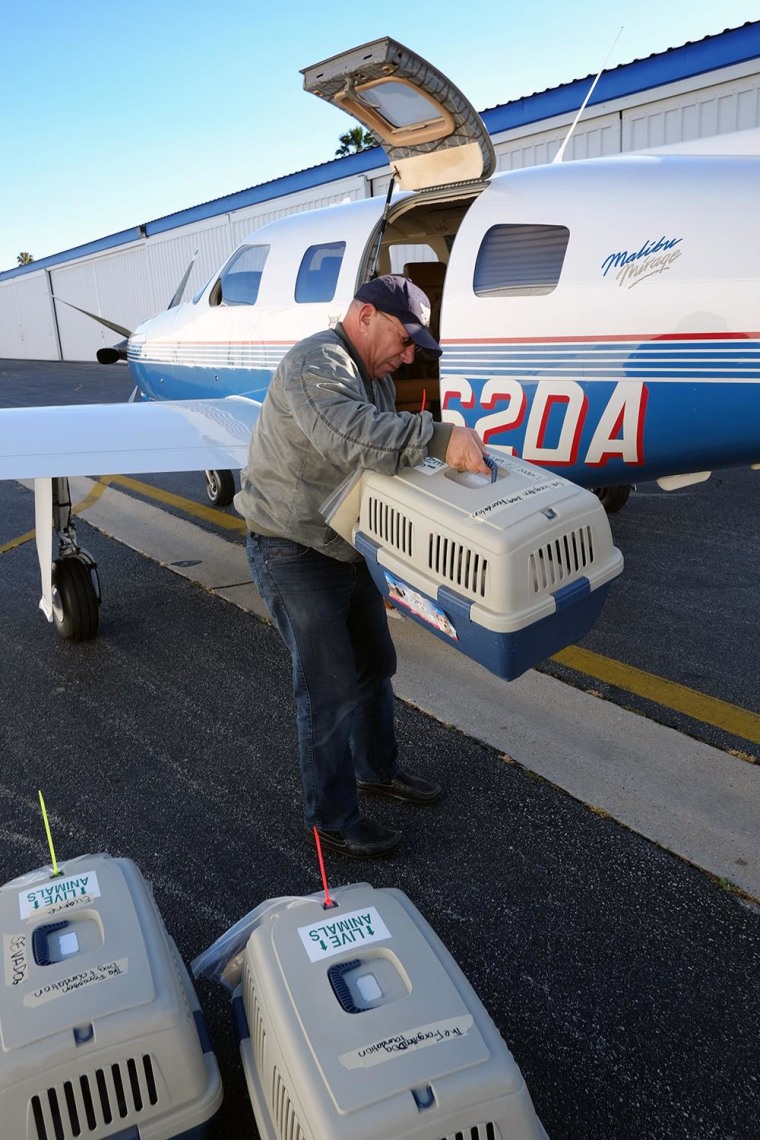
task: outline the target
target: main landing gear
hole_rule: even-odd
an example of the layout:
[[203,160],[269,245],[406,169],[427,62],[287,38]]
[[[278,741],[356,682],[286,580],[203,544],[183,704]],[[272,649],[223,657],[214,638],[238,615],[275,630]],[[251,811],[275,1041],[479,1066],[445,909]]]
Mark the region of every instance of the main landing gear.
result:
[[228,470],[209,470],[205,471],[207,497],[212,505],[218,507],[227,507],[232,503],[235,493],[235,482],[232,472]]
[[620,486],[602,487],[593,487],[591,489],[597,496],[608,514],[615,513],[623,508],[627,502],[634,485],[618,485]]
[[52,563],[49,614],[44,593],[41,606],[48,614],[60,636],[71,641],[91,640],[97,635],[101,594],[96,562],[89,553],[78,545],[71,510],[69,483],[67,478],[56,478],[52,481],[52,519],[58,542],[58,556]]

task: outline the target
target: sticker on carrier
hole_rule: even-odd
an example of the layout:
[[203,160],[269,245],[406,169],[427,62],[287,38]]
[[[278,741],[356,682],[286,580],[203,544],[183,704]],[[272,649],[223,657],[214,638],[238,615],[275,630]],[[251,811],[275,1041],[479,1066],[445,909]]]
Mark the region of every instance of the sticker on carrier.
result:
[[455,628],[445,611],[415,590],[402,580],[397,578],[386,570],[384,574],[388,587],[389,600],[395,604],[403,606],[421,620],[433,626],[454,640],[458,640],[458,636]]

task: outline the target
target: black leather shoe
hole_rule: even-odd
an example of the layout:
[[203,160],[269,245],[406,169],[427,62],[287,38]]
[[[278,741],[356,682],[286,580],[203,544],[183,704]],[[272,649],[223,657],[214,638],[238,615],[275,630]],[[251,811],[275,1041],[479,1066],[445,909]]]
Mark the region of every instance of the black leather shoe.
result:
[[433,782],[412,773],[399,770],[393,779],[386,783],[377,783],[357,781],[358,788],[362,791],[386,796],[415,804],[427,804],[435,802],[441,797],[442,791],[441,787]]
[[[317,828],[322,847],[355,858],[374,858],[388,855],[397,847],[401,840],[401,834],[364,818],[360,818],[355,824],[341,830],[331,830]],[[308,828],[308,835],[314,843],[314,828]]]

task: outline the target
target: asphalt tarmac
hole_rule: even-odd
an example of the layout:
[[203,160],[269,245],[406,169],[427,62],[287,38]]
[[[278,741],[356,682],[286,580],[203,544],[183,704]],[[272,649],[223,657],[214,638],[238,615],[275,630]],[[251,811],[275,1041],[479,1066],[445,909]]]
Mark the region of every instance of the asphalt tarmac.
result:
[[[538,666],[540,671],[658,722],[755,763],[760,762],[760,687],[757,683],[756,629],[760,623],[760,575],[757,562],[757,538],[760,528],[760,472],[745,469],[718,471],[708,480],[674,492],[662,492],[655,483],[640,483],[623,510],[610,517],[613,539],[625,556],[624,574],[614,585],[600,618],[584,640],[583,647],[624,666],[694,690],[684,708],[676,708],[660,691],[643,695],[604,676],[591,675],[556,657]],[[128,399],[133,387],[127,366],[102,367],[98,364],[0,360],[0,405],[118,402]],[[125,493],[142,499],[140,488],[171,492],[160,505],[164,512],[187,518],[187,508],[206,504],[204,476],[198,472],[145,475]],[[233,507],[224,512],[212,511],[207,518],[192,515],[194,525],[212,534],[221,534],[225,516],[238,519]],[[728,705],[712,718],[699,701],[699,693]],[[740,732],[735,709],[750,713],[750,728]]]
[[[516,1056],[549,1137],[570,1140],[756,1140],[760,1133],[760,1062],[757,1057],[758,983],[760,853],[757,849],[757,768],[705,745],[687,746],[686,732],[753,760],[745,741],[596,681],[594,690],[643,714],[635,717],[583,693],[560,694],[567,686],[534,673],[496,694],[496,680],[420,632],[424,669],[415,703],[436,712],[437,720],[399,699],[396,713],[404,763],[446,785],[443,803],[427,810],[373,799],[367,811],[405,833],[404,848],[384,863],[327,858],[331,885],[360,881],[404,889],[458,960]],[[151,882],[165,921],[187,963],[240,917],[266,898],[319,891],[319,868],[302,829],[288,660],[273,628],[239,607],[245,563],[228,532],[221,569],[186,528],[218,544],[212,524],[175,520],[162,555],[144,556],[90,526],[78,521],[79,539],[98,559],[105,591],[100,638],[83,646],[61,642],[36,610],[40,590],[33,542],[0,553],[0,697],[0,866],[4,882],[49,860],[36,795],[43,788],[59,861],[102,850],[132,858]],[[754,548],[758,472],[733,472],[671,496],[644,486],[611,525],[628,566],[585,646],[757,711],[755,631],[760,603]],[[1,361],[0,404],[94,402],[126,397],[127,370]],[[203,980],[197,984],[224,1081],[225,1099],[209,1139],[256,1137],[225,990]],[[17,483],[0,483],[0,549],[33,526],[32,495]],[[402,625],[399,692],[420,681],[408,622]],[[165,527],[168,514],[131,504],[131,535]],[[223,580],[229,601],[156,563],[155,557],[201,579],[215,590]],[[552,661],[544,670],[588,689],[589,680]],[[176,476],[178,493],[202,495],[202,476]],[[642,837],[650,833],[689,862]],[[679,733],[652,724],[664,717]]]
[[[404,848],[384,863],[327,858],[331,885],[361,881],[403,889],[432,925],[464,970],[516,1057],[548,1135],[555,1140],[758,1140],[760,1113],[760,907],[698,870],[457,729],[397,701],[398,729],[404,764],[445,784],[441,805],[423,809],[374,799],[368,807],[374,817],[405,832]],[[98,559],[108,593],[98,640],[77,646],[61,641],[35,610],[39,591],[34,544],[8,550],[0,557],[2,821],[0,857],[4,881],[48,861],[36,790],[44,791],[59,860],[102,850],[134,859],[152,885],[167,926],[187,963],[251,908],[266,898],[320,890],[317,862],[303,835],[288,659],[272,627],[80,522],[79,539]],[[224,1081],[225,1101],[210,1131],[211,1139],[256,1137],[225,990],[204,980],[197,985]],[[0,545],[31,526],[31,493],[17,484],[1,484]]]

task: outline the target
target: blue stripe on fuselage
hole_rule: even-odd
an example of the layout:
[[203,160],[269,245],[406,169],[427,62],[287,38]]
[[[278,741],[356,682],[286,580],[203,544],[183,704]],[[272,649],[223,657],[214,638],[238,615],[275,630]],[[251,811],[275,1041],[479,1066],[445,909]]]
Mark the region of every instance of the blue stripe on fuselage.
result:
[[222,398],[232,395],[245,395],[265,389],[268,385],[274,372],[274,368],[218,368],[180,364],[155,363],[131,359],[129,364],[132,375],[144,398],[152,400],[166,400]]
[[[673,474],[760,462],[760,354],[757,340],[713,340],[688,341],[588,342],[581,344],[447,345],[442,360],[441,391],[446,392],[447,380],[466,378],[475,399],[469,408],[454,394],[445,399],[445,410],[461,413],[467,425],[481,429],[484,418],[509,409],[508,398],[496,396],[485,408],[480,401],[486,377],[518,380],[527,397],[522,421],[517,427],[488,430],[488,444],[513,447],[518,455],[585,485],[613,484]],[[145,399],[199,399],[252,394],[261,399],[275,368],[225,367],[162,363],[132,358],[129,367]],[[525,448],[526,425],[537,390],[570,381],[582,388],[585,404],[574,433],[573,454],[561,462],[546,462]],[[584,461],[601,418],[617,388],[630,384],[638,391],[645,389],[637,447],[642,462],[632,464],[612,455],[593,467]],[[550,402],[541,431],[541,444],[546,449],[557,448],[568,406],[559,399]],[[533,368],[517,361],[526,356],[534,358]],[[613,354],[616,359],[604,361],[605,354]]]

